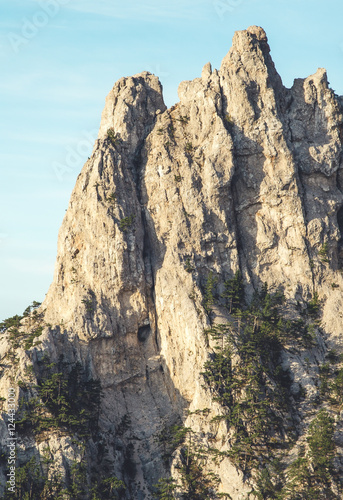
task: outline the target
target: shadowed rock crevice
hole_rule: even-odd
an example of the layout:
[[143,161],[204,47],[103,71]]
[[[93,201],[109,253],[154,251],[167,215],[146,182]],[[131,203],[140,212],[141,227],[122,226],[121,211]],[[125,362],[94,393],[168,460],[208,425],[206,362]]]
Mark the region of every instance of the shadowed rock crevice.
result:
[[338,210],[337,215],[337,221],[341,236],[339,242],[340,243],[342,242],[343,238],[343,207],[342,207]]

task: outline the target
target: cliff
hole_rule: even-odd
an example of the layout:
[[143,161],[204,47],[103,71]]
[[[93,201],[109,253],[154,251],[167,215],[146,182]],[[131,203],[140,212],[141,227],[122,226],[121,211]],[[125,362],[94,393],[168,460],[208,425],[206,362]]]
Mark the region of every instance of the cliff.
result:
[[[179,103],[166,110],[158,77],[146,72],[119,80],[107,97],[97,141],[76,182],[58,238],[58,251],[53,282],[41,307],[34,304],[23,316],[2,322],[0,394],[3,398],[3,419],[0,424],[2,486],[7,480],[8,390],[14,387],[17,406],[17,498],[23,498],[28,484],[33,498],[98,498],[151,499],[154,491],[158,498],[219,498],[220,492],[235,500],[249,498],[342,498],[343,445],[342,422],[342,332],[343,294],[341,236],[343,219],[342,100],[330,89],[324,69],[305,79],[296,79],[291,90],[284,87],[271,58],[266,35],[258,26],[234,34],[233,45],[218,71],[205,64],[200,78],[179,84]],[[327,439],[318,445],[318,433]],[[21,485],[18,470],[26,480]]]

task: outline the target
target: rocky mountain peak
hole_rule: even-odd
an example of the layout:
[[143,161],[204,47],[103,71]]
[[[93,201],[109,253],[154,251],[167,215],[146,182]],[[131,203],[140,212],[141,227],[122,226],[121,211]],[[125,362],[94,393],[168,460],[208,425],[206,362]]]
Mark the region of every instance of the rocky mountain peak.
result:
[[[341,319],[343,312],[342,243],[343,225],[342,102],[329,87],[324,69],[304,79],[296,79],[291,89],[285,88],[273,64],[265,31],[255,26],[234,34],[233,45],[218,71],[207,62],[199,78],[179,84],[179,102],[167,110],[158,78],[147,72],[118,80],[107,97],[94,150],[79,175],[59,233],[55,275],[42,307],[31,309],[21,318],[10,318],[1,324],[0,354],[3,370],[0,382],[1,395],[6,395],[10,384],[14,384],[21,422],[18,463],[28,485],[29,462],[35,459],[43,474],[34,486],[37,500],[49,488],[67,488],[66,498],[90,499],[95,490],[99,498],[108,498],[115,491],[118,497],[129,500],[149,500],[164,489],[177,498],[218,498],[219,493],[241,500],[249,494],[259,498],[342,498],[342,433],[343,349]],[[0,421],[1,447],[6,445],[6,422]],[[6,466],[1,461],[2,485],[6,476]]]
[[163,100],[161,83],[157,77],[148,72],[143,72],[132,77],[121,78],[114,86],[107,97],[105,107],[103,111],[101,121],[98,138],[101,139],[106,139],[108,130],[113,129],[121,140],[125,142],[130,152],[134,152],[137,147],[144,139],[155,120],[157,112],[161,112],[165,111],[166,107]]
[[232,46],[231,51],[234,51],[242,53],[252,51],[250,52],[256,51],[259,47],[266,55],[270,53],[270,48],[268,44],[268,39],[266,34],[262,27],[255,26],[250,26],[248,29],[240,31],[235,32],[232,42]]

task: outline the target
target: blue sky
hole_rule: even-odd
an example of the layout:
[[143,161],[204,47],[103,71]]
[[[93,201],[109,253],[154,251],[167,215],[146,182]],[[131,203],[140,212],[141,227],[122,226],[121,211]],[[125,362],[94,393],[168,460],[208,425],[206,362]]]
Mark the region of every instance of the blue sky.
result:
[[234,31],[256,24],[261,26],[267,31],[273,59],[285,85],[291,86],[294,78],[309,76],[319,67],[326,67],[331,87],[339,94],[343,94],[343,33],[341,29],[343,6],[341,0],[323,2],[315,0],[153,0],[120,2],[109,0],[0,0],[1,11],[0,32],[0,63],[3,69],[0,84],[0,320],[23,311],[30,302],[43,299],[52,280],[58,233],[76,178],[91,150],[99,124],[105,97],[118,78],[147,70],[161,77],[167,106],[177,103],[177,88],[180,81],[200,77],[202,66],[209,61],[217,68],[229,49]]

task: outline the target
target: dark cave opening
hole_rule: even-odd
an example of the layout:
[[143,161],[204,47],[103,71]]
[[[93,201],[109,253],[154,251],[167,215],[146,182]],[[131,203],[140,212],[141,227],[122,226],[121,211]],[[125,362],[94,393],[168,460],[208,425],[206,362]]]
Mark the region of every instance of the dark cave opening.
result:
[[138,340],[141,342],[145,342],[151,333],[151,329],[150,325],[143,325],[145,326],[141,326],[138,331]]

